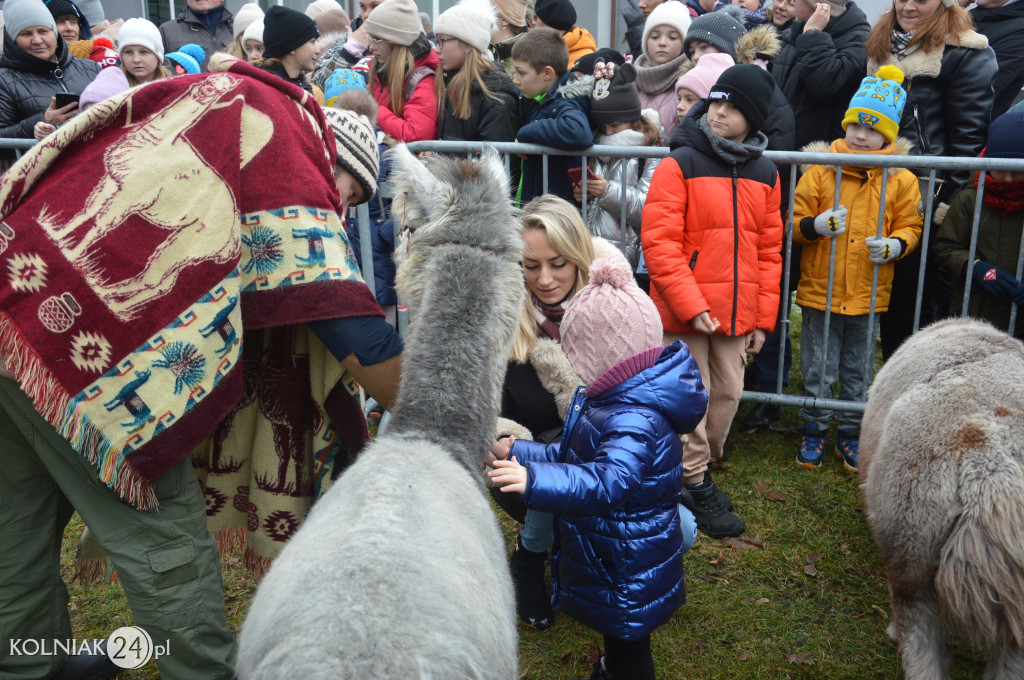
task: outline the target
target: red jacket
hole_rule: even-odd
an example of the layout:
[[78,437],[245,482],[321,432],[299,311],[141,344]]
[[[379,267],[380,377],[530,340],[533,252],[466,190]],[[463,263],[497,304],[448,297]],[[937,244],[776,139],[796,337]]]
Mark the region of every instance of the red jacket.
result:
[[651,280],[651,296],[659,310],[666,333],[693,334],[691,320],[706,310],[722,324],[716,333],[733,336],[749,334],[756,328],[771,332],[775,325],[780,295],[782,225],[778,173],[773,163],[760,155],[734,166],[718,157],[694,120],[687,117],[678,127],[686,127],[684,145],[677,148],[655,170],[643,212],[641,238],[646,264]]
[[390,90],[377,78],[372,95],[379,105],[378,126],[382,131],[400,141],[405,143],[436,139],[439,107],[435,91],[435,72],[439,64],[439,56],[432,50],[424,56],[416,60],[412,75],[422,66],[431,72],[421,78],[410,95],[405,98],[402,117],[397,116],[390,108]]

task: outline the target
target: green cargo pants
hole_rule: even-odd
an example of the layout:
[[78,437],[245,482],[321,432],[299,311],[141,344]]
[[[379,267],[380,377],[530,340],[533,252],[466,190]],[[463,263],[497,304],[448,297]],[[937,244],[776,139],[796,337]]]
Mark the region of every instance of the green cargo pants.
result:
[[220,561],[216,543],[206,526],[205,501],[188,459],[153,483],[160,507],[144,513],[129,505],[98,480],[96,470],[76,453],[35,410],[14,381],[0,377],[0,646],[0,680],[38,680],[54,674],[64,663],[63,652],[32,655],[12,651],[11,640],[73,640],[66,588],[60,576],[60,551],[64,529],[76,509],[113,562],[134,616],[134,625],[147,630],[155,645],[169,644],[169,653],[155,660],[163,680],[232,679],[237,645],[226,623]]

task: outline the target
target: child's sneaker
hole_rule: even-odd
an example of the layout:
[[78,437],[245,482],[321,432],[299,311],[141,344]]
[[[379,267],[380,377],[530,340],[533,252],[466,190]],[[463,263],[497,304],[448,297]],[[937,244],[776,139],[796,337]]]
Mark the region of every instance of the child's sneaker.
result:
[[843,460],[844,465],[846,469],[852,472],[856,472],[858,468],[859,442],[859,432],[855,431],[847,431],[839,430],[837,445],[834,451],[835,455]]
[[802,441],[796,457],[796,461],[799,466],[809,469],[818,469],[821,465],[827,434],[827,430],[804,426]]

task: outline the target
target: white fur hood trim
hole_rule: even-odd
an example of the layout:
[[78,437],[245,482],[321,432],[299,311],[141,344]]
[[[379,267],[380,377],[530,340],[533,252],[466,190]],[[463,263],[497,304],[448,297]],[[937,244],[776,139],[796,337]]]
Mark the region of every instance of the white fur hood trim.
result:
[[[937,78],[941,70],[941,63],[944,51],[937,50],[927,53],[915,47],[900,59],[896,59],[892,54],[885,63],[895,65],[902,69],[907,79],[923,76]],[[967,30],[961,37],[959,45],[953,37],[947,36],[945,44],[949,46],[959,46],[967,49],[982,50],[989,46],[987,37],[972,30]],[[873,76],[881,65],[869,58],[867,74]]]

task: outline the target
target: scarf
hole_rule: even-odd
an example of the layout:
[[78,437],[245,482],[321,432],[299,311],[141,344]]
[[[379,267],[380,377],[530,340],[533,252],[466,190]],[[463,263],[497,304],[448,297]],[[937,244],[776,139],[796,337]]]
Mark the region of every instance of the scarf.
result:
[[[1024,180],[1010,181],[1000,181],[986,174],[983,199],[984,205],[1003,217],[1007,217],[1024,211]],[[979,180],[979,172],[975,171],[973,180],[975,189],[977,189]]]
[[647,55],[643,54],[634,61],[633,65],[636,71],[636,85],[639,91],[649,95],[657,95],[674,87],[688,58],[685,54],[661,65],[653,65]]
[[560,342],[560,324],[572,295],[570,294],[566,299],[559,303],[552,304],[548,304],[541,301],[535,296],[531,295],[534,306],[535,315],[540,329],[539,336],[553,339],[554,340]]
[[893,28],[890,51],[895,57],[903,57],[914,35],[914,31],[902,32],[899,29]]
[[[207,74],[175,77],[126,91],[88,109],[27,153],[0,180],[0,259],[4,259],[8,284],[0,288],[0,353],[41,414],[95,470],[99,480],[141,511],[158,506],[152,483],[192,453],[212,474],[203,480],[209,518],[225,507],[239,510],[241,530],[264,535],[264,565],[294,531],[318,492],[326,489],[337,471],[369,438],[352,386],[340,365],[304,325],[311,320],[380,314],[371,292],[361,280],[338,213],[339,199],[333,176],[334,135],[312,97],[239,60],[219,54]],[[244,473],[229,486],[218,484],[216,473]],[[289,172],[280,173],[281,158],[289,159]]]
[[698,121],[698,127],[707,138],[715,154],[732,165],[736,165],[761,155],[767,146],[768,138],[764,133],[759,131],[753,135],[747,137],[742,143],[733,141],[720,136],[712,131],[707,121],[707,114],[703,114]]

